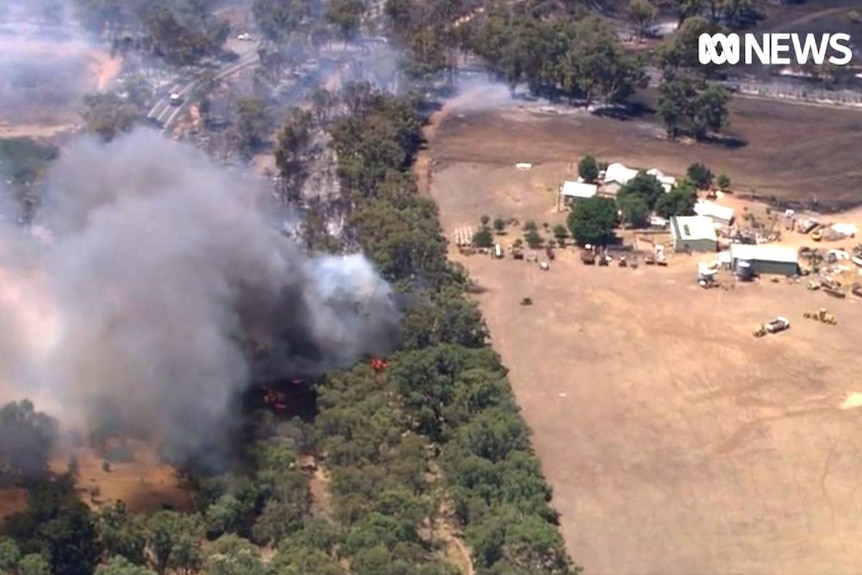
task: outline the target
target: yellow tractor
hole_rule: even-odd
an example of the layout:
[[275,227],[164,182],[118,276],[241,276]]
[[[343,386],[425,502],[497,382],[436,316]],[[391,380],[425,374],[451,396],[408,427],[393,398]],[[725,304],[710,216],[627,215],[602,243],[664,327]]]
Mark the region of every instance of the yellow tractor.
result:
[[837,320],[834,314],[828,312],[827,308],[821,308],[815,312],[806,312],[802,315],[807,319],[811,319],[818,322],[830,325],[837,325]]

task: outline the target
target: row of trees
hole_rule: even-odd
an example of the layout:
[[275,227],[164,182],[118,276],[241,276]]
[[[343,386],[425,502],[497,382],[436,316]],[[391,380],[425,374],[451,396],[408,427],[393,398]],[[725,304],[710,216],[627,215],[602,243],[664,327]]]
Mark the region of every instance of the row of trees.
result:
[[502,3],[493,3],[480,15],[473,4],[468,2],[449,3],[437,2],[428,3],[408,0],[390,0],[387,4],[387,14],[395,35],[412,52],[417,73],[427,73],[454,68],[458,63],[459,52],[468,51],[481,56],[496,74],[513,88],[525,82],[533,94],[567,98],[589,103],[595,101],[621,102],[629,97],[637,87],[646,81],[643,61],[623,49],[613,28],[607,21],[597,16],[587,16],[580,18],[537,18],[533,12],[520,11]]
[[[719,31],[720,24],[741,25],[728,15],[747,13],[745,0],[713,0],[707,3],[696,0],[667,0],[659,5],[643,0],[632,0],[626,15],[643,34],[661,6],[678,12],[682,25],[678,33],[662,46],[651,63],[647,58],[624,49],[614,26],[604,18],[589,14],[585,8],[571,9],[548,2],[517,8],[504,3],[492,3],[480,12],[476,4],[468,1],[454,3],[389,0],[386,7],[393,34],[410,52],[413,58],[411,69],[418,76],[456,68],[461,52],[471,52],[482,57],[496,75],[508,82],[511,88],[525,83],[534,95],[563,98],[588,104],[595,102],[621,103],[630,98],[637,88],[647,85],[646,65],[654,64],[663,70],[657,114],[671,136],[689,135],[701,140],[728,127],[730,93],[711,82],[717,70],[704,69],[697,61],[697,38],[701,33]],[[712,19],[700,17],[709,8]]]
[[[338,123],[332,131],[339,159],[343,188],[354,209],[348,224],[354,237],[387,277],[418,298],[404,320],[405,335],[402,350],[394,356],[378,402],[389,392],[396,417],[406,429],[397,433],[405,438],[417,437],[434,448],[428,467],[442,469],[446,490],[434,494],[451,499],[452,519],[464,528],[478,573],[522,572],[563,574],[577,571],[567,556],[557,528],[557,515],[549,505],[550,492],[530,447],[528,431],[518,413],[506,375],[497,355],[487,346],[487,330],[475,306],[464,298],[469,283],[462,269],[449,265],[434,203],[418,195],[410,167],[421,142],[419,101],[387,96],[368,89],[352,115]],[[324,384],[325,395],[335,386],[361,404],[374,398],[371,371],[363,367]],[[367,454],[373,464],[362,476],[392,475],[385,472],[387,446]],[[354,450],[346,455],[341,447],[328,453],[327,465],[358,457]],[[347,440],[360,430],[340,423]],[[432,497],[434,515],[445,507]],[[410,486],[414,494],[424,494],[421,483]]]
[[324,41],[331,38],[330,31],[334,31],[344,40],[354,39],[359,31],[367,5],[361,0],[331,0],[325,3],[309,0],[253,0],[252,11],[255,21],[265,40],[277,46],[284,46],[298,40],[309,40]]
[[230,27],[227,21],[216,17],[213,13],[216,3],[212,0],[74,0],[74,7],[81,22],[88,31],[97,35],[107,34],[114,38],[124,35],[143,36],[142,45],[149,51],[164,58],[168,63],[179,66],[191,64],[203,57],[218,53],[230,34]]

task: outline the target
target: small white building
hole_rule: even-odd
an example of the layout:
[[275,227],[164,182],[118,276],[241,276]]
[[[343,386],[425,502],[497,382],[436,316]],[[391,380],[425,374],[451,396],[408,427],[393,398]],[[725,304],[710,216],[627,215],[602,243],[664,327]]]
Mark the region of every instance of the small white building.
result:
[[653,176],[661,183],[663,188],[666,193],[671,191],[676,184],[676,178],[666,175],[656,168],[653,168],[649,170],[648,169],[647,174]]
[[694,211],[697,215],[710,218],[713,222],[724,226],[728,226],[732,224],[734,219],[734,212],[733,208],[726,206],[722,206],[713,202],[707,201],[698,201],[694,207]]
[[710,218],[699,216],[687,216],[685,217],[672,217],[670,221],[673,240],[675,250],[679,252],[685,251],[702,252],[718,252],[718,236],[714,224]]
[[597,186],[598,185],[575,181],[565,181],[560,190],[560,195],[564,200],[569,202],[580,199],[587,199],[596,196],[598,188]]
[[620,187],[626,184],[638,174],[638,170],[629,168],[620,163],[611,163],[605,171],[603,182],[605,184],[618,184]]

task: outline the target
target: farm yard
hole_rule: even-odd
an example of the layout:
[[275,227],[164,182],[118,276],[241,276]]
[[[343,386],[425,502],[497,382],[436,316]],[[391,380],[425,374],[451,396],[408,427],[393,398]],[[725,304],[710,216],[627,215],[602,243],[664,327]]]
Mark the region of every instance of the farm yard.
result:
[[[451,258],[464,264],[483,292],[476,296],[491,331],[494,346],[503,358],[554,495],[568,549],[587,572],[600,574],[783,573],[859,573],[862,561],[853,547],[862,533],[862,508],[855,497],[862,465],[855,442],[859,429],[862,365],[849,360],[862,333],[862,300],[851,295],[839,300],[805,288],[807,279],[738,283],[725,271],[717,281],[731,289],[703,290],[697,284],[697,263],[708,256],[674,254],[666,267],[584,266],[573,247],[558,249],[548,271],[524,261],[451,252]],[[494,241],[507,246],[523,235],[523,223],[532,220],[544,237],[567,217],[556,209],[557,186],[577,177],[577,160],[590,151],[599,159],[682,174],[689,163],[701,161],[731,176],[735,183],[791,199],[850,200],[862,183],[849,151],[832,159],[833,170],[813,169],[824,150],[858,145],[859,131],[847,130],[847,122],[862,122],[862,114],[740,100],[735,118],[750,145],[743,150],[674,144],[656,139],[648,124],[613,122],[583,115],[540,116],[517,108],[497,113],[459,114],[453,109],[437,128],[427,152],[432,166],[431,193],[439,205],[444,229],[452,237],[478,225],[480,215],[520,222]],[[790,319],[790,330],[757,339],[751,333],[777,315]],[[778,143],[789,128],[811,135],[788,155]],[[834,326],[803,317],[824,307],[838,319]],[[762,207],[732,199],[735,209],[763,213]],[[787,238],[794,246],[811,239],[794,233]],[[530,169],[515,169],[515,162],[532,162]]]

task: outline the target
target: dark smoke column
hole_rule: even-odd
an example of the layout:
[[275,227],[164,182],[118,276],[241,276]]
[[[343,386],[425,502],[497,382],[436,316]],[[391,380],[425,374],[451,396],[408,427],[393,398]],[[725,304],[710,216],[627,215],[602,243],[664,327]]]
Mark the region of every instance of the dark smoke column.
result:
[[[315,375],[336,367],[347,367],[365,355],[389,353],[397,340],[399,315],[388,286],[363,256],[309,257],[271,226],[267,214],[252,206],[266,205],[264,193],[215,166],[193,148],[172,143],[149,131],[138,131],[106,145],[86,138],[71,145],[50,174],[46,205],[40,217],[56,238],[43,266],[62,319],[62,332],[42,372],[42,384],[52,386],[65,400],[92,409],[105,400],[116,407],[118,416],[131,428],[160,437],[176,451],[192,453],[218,434],[235,409],[235,398],[249,386],[253,376],[270,378]],[[263,333],[268,340],[268,353],[252,367],[247,353],[250,331]]]

